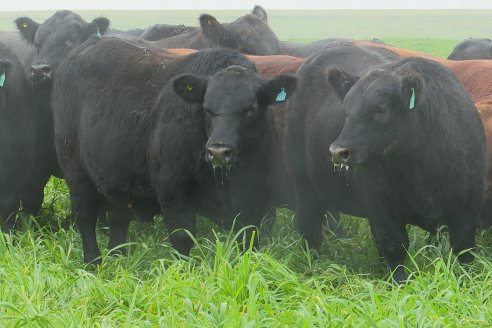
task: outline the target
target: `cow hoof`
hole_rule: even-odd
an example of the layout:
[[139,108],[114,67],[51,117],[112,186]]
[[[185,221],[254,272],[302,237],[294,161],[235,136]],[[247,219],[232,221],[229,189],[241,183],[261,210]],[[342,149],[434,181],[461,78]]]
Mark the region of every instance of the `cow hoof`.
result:
[[461,262],[459,263],[466,264],[472,262],[474,259],[474,255],[472,254],[468,251],[465,252],[458,255],[458,260]]
[[193,245],[193,241],[188,234],[184,231],[178,231],[171,235],[170,240],[173,247],[180,255],[189,256],[190,251]]
[[101,256],[96,254],[84,254],[84,262],[89,265],[95,265],[97,266],[101,264],[102,262]]
[[408,275],[405,272],[404,267],[400,265],[394,270],[391,276],[393,282],[397,284],[403,284],[407,283],[408,279]]

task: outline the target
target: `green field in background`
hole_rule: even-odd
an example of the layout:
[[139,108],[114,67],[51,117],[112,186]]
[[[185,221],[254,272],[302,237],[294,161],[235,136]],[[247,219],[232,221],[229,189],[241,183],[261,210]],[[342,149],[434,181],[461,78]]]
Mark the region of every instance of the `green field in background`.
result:
[[[269,24],[281,40],[290,40],[300,42],[305,42],[319,39],[336,37],[360,39],[367,39],[378,38],[389,44],[396,46],[434,54],[441,57],[446,57],[457,43],[468,37],[492,37],[492,10],[321,10],[317,11],[309,10],[269,10]],[[118,29],[144,28],[159,23],[173,24],[198,25],[198,18],[205,10],[195,11],[131,11],[104,10],[100,11],[77,11],[88,21],[100,16],[108,17],[111,21],[111,27]],[[0,31],[15,30],[14,20],[21,16],[28,16],[41,23],[55,11],[33,11],[31,12],[0,12]],[[207,12],[213,15],[221,22],[230,22],[247,13],[247,10],[212,10]]]
[[[332,37],[355,38],[411,38],[462,39],[470,37],[492,37],[492,10],[316,10],[268,10],[270,25],[281,39],[318,39]],[[199,15],[206,11],[127,11],[104,10],[100,11],[76,11],[88,20],[100,16],[106,16],[112,21],[113,28],[124,29],[140,27],[146,27],[157,23],[197,25]],[[26,15],[38,21],[42,21],[51,15],[55,11],[34,11],[32,12],[0,12],[0,30],[15,30],[13,20],[20,16]],[[206,12],[212,14],[221,22],[229,22],[249,12],[246,10],[211,10]]]

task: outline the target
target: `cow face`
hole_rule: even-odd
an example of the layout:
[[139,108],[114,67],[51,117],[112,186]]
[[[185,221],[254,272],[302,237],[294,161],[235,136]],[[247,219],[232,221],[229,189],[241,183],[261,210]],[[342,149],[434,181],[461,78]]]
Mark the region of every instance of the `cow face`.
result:
[[206,129],[208,140],[205,146],[206,150],[206,158],[215,167],[232,167],[237,160],[241,150],[250,149],[255,149],[257,144],[264,134],[268,123],[266,116],[268,106],[276,101],[283,101],[295,90],[296,78],[289,76],[280,76],[271,80],[263,80],[255,72],[239,66],[232,66],[208,78],[191,75],[183,75],[176,78],[173,82],[174,91],[187,102],[200,103],[205,113]]
[[205,14],[200,17],[200,23],[203,34],[215,44],[228,48],[235,49],[243,53],[253,55],[271,55],[280,53],[280,47],[278,38],[266,23],[258,16],[251,14],[246,15],[239,18],[234,22],[227,24],[221,24],[211,15]]
[[343,98],[343,107],[346,114],[346,120],[342,132],[330,147],[330,150],[334,164],[342,165],[362,164],[389,154],[397,149],[404,135],[411,131],[408,116],[418,111],[422,97],[423,89],[423,80],[417,75],[410,75],[401,77],[389,71],[378,69],[366,73],[359,81],[336,68],[329,72],[330,79],[339,96]]
[[35,22],[31,19],[27,17],[21,17],[16,20],[16,24],[23,37],[37,48],[37,55],[31,66],[31,73],[34,84],[38,85],[51,82],[57,67],[70,51],[88,39],[89,37],[104,34],[109,25],[109,20],[105,18],[96,18],[89,24],[78,15],[70,11],[58,11],[41,24]]

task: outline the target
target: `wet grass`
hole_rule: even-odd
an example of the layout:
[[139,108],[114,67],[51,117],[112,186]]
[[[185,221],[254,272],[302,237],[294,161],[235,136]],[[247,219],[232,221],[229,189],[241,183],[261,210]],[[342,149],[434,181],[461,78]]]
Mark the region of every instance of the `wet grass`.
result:
[[367,222],[358,218],[344,217],[342,223],[347,232],[348,238],[336,240],[326,229],[323,247],[319,255],[309,251],[296,232],[292,212],[280,209],[271,236],[262,236],[261,251],[241,253],[235,243],[238,236],[215,228],[208,220],[200,218],[196,242],[189,259],[180,259],[170,246],[160,217],[153,224],[133,223],[130,229],[128,257],[115,257],[108,254],[106,230],[99,227],[98,236],[103,252],[103,263],[98,267],[83,264],[81,242],[78,233],[70,224],[64,229],[68,207],[63,183],[53,179],[48,187],[49,196],[45,204],[48,213],[56,213],[50,225],[24,216],[22,232],[15,235],[0,235],[0,326],[5,327],[290,327],[325,327],[329,326],[364,327],[484,327],[492,325],[492,263],[491,258],[492,232],[486,231],[478,233],[477,259],[470,265],[462,267],[450,253],[446,233],[439,234],[437,246],[426,246],[426,234],[418,228],[409,228],[410,241],[409,256],[406,265],[411,274],[411,282],[402,286],[393,285],[380,264]]

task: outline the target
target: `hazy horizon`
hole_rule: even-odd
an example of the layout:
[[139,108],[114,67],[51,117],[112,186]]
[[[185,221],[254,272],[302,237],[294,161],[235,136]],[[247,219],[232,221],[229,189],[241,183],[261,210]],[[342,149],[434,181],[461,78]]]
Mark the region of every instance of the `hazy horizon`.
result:
[[281,1],[275,0],[265,0],[261,1],[247,0],[236,1],[220,0],[209,2],[205,5],[203,1],[196,0],[178,1],[147,0],[133,1],[126,1],[108,0],[104,1],[88,0],[50,0],[42,2],[38,0],[25,0],[18,2],[9,2],[5,1],[0,7],[0,11],[45,10],[57,10],[62,9],[79,10],[190,10],[211,9],[218,10],[222,9],[226,10],[235,9],[251,9],[256,3],[267,9],[492,9],[492,1],[488,0],[448,0],[444,1],[438,0],[425,0],[403,1],[379,0],[365,1],[361,0],[327,1],[323,1],[307,0],[303,1],[295,0],[285,0]]

